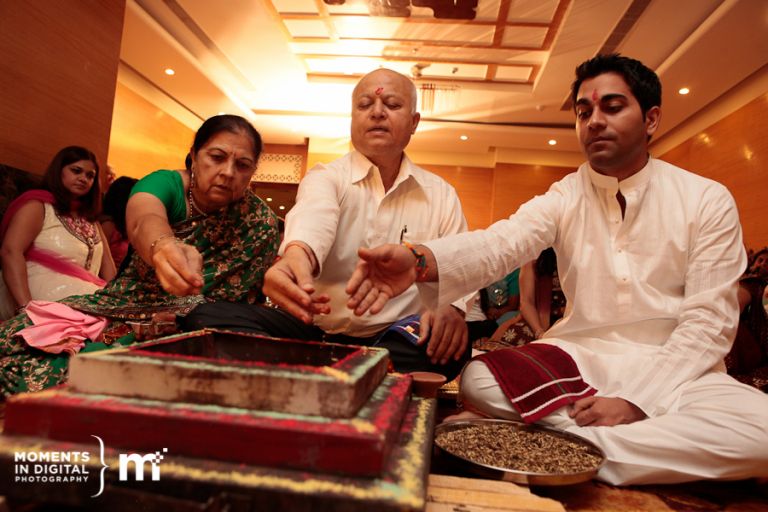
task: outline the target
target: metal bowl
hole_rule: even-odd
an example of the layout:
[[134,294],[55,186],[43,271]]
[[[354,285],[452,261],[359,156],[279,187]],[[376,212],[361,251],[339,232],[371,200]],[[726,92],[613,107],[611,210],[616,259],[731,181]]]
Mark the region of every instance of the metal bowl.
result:
[[563,438],[587,448],[587,452],[600,458],[600,463],[594,468],[584,471],[573,473],[537,473],[498,467],[477,462],[453,453],[435,443],[435,449],[440,456],[444,457],[453,465],[459,468],[465,469],[481,477],[512,482],[527,485],[555,486],[576,484],[591,480],[596,474],[605,461],[605,454],[601,449],[591,442],[577,435],[551,428],[514,421],[490,419],[474,419],[442,423],[435,427],[435,439],[439,434],[458,430],[482,424],[497,423],[505,424],[517,430],[543,433],[547,435]]

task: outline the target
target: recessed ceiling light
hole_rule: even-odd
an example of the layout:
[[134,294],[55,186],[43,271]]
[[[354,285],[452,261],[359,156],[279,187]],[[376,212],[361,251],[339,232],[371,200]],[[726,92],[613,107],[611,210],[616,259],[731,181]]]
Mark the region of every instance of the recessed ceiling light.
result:
[[163,71],[166,72],[164,73],[170,76],[175,75],[175,70],[171,68],[167,68]]
[[267,197],[266,200],[267,202],[271,202],[273,199],[271,197]]
[[461,135],[459,138],[463,141],[469,140],[467,139],[470,138],[466,135]]
[[678,93],[681,95],[685,95],[689,94],[690,90],[689,88],[685,87],[678,89]]
[[281,205],[279,207],[280,210],[285,210],[285,206]]
[[552,146],[556,145],[557,144],[557,140],[553,139],[549,139],[551,140],[548,140],[548,144]]

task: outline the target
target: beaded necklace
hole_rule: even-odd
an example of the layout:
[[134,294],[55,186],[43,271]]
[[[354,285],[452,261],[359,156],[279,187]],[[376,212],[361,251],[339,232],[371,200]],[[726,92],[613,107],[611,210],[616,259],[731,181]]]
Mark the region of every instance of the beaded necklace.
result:
[[190,217],[193,211],[197,217],[197,215],[207,216],[208,214],[201,209],[197,204],[194,199],[192,191],[192,187],[191,185],[188,191],[189,207],[189,211],[188,213]]
[[193,213],[197,216],[207,216],[208,214],[201,209],[197,204],[193,196],[193,190],[195,186],[195,180],[194,171],[190,169],[190,183],[187,194],[188,198],[187,218],[191,217]]

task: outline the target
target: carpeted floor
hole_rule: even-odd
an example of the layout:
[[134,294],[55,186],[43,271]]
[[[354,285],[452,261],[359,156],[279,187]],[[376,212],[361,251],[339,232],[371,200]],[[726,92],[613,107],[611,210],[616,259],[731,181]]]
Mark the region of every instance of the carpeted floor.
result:
[[618,488],[596,482],[563,487],[537,487],[531,489],[534,494],[558,500],[571,512],[622,511],[654,512],[661,511],[688,512],[713,512],[717,511],[740,512],[768,511],[768,483],[759,483],[754,480],[733,482],[698,482],[689,484],[645,486]]

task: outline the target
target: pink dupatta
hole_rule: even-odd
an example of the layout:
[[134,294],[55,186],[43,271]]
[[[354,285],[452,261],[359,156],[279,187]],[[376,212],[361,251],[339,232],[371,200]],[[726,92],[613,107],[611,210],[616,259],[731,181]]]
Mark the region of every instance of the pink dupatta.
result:
[[[73,277],[103,287],[107,282],[79,266],[63,258],[54,252],[38,248],[32,244],[24,254],[25,258],[41,265],[55,272]],[[53,204],[55,200],[53,195],[48,191],[36,189],[25,192],[11,202],[0,224],[0,241],[4,237],[11,220],[23,205],[32,200]]]

